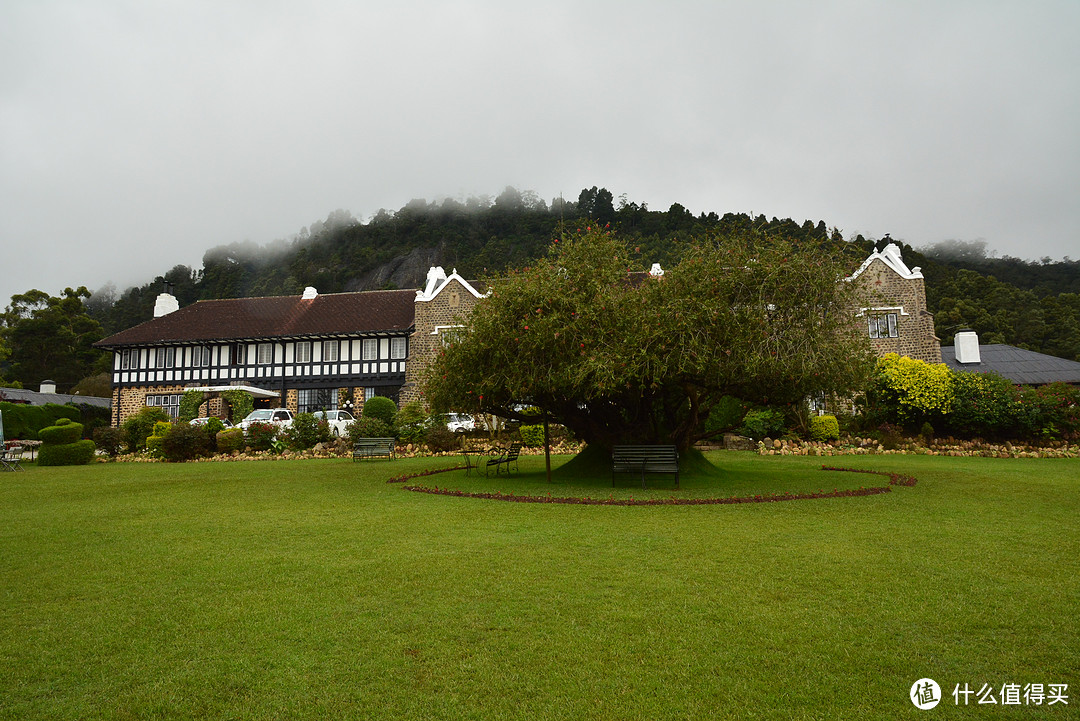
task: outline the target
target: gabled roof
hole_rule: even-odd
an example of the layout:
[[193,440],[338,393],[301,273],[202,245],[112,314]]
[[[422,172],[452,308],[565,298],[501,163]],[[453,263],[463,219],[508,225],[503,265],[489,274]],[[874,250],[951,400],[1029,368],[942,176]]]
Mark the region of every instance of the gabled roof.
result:
[[909,269],[903,260],[900,249],[895,243],[889,243],[880,251],[874,251],[848,279],[853,280],[869,267],[874,260],[880,260],[889,268],[905,279],[919,279],[923,278],[920,267]]
[[109,348],[131,345],[161,344],[343,335],[408,331],[413,325],[415,290],[392,290],[318,295],[311,299],[294,296],[267,297],[201,301],[120,332],[95,343],[97,347]]
[[1003,344],[988,344],[979,346],[981,362],[962,364],[956,361],[955,346],[941,346],[942,361],[953,370],[975,372],[995,372],[1016,384],[1037,385],[1055,382],[1080,383],[1080,362],[1060,358]]
[[425,289],[415,291],[415,302],[428,302],[437,297],[450,282],[456,280],[471,294],[476,298],[480,298],[482,294],[471,284],[457,273],[456,267],[448,277],[442,267],[433,266],[428,271]]

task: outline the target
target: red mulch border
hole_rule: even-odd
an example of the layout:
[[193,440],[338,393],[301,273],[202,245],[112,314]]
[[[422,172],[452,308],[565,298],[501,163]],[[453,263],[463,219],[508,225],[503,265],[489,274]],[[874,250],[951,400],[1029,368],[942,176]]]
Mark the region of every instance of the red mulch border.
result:
[[[831,492],[759,494],[755,496],[699,499],[689,498],[645,499],[628,498],[624,499],[583,497],[532,496],[509,494],[498,492],[469,492],[444,488],[415,485],[403,485],[403,490],[434,495],[525,503],[542,503],[576,505],[644,506],[720,505],[831,498],[868,496],[891,492],[891,486],[915,486],[918,480],[908,475],[880,471],[822,466],[821,470],[853,472],[887,476],[889,480],[886,486],[841,490],[835,489]],[[412,479],[465,468],[465,466],[456,466],[448,468],[431,470],[391,478],[388,483],[404,483]]]

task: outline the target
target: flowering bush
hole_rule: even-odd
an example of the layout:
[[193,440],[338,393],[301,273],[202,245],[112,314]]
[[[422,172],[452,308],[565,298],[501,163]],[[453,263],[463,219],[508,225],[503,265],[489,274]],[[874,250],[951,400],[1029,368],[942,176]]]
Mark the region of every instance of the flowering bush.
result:
[[938,418],[950,412],[954,398],[953,375],[948,366],[941,364],[931,364],[912,358],[891,353],[877,361],[878,386],[884,398],[892,401],[899,421],[906,424],[931,418]]
[[248,446],[255,451],[263,451],[270,450],[274,441],[277,437],[278,429],[275,425],[267,423],[251,423],[247,429],[246,438]]

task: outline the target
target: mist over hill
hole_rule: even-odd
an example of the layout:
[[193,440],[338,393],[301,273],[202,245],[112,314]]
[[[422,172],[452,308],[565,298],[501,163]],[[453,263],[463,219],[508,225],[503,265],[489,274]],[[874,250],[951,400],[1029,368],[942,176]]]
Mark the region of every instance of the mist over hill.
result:
[[[182,306],[204,299],[300,294],[307,285],[323,293],[422,286],[428,267],[437,264],[471,278],[489,277],[526,264],[543,254],[555,236],[591,224],[609,225],[636,246],[642,267],[673,262],[687,240],[710,233],[737,232],[752,228],[796,242],[834,245],[852,256],[852,270],[881,242],[859,236],[848,239],[824,222],[733,213],[692,212],[677,203],[658,211],[596,186],[582,190],[575,202],[555,197],[549,204],[534,193],[508,187],[495,198],[412,200],[397,211],[380,210],[365,224],[340,208],[289,238],[262,245],[244,241],[207,249],[200,269],[178,264],[145,284],[120,292],[108,284],[86,301],[90,314],[100,322],[107,335],[150,319],[155,298],[168,285]],[[930,309],[943,344],[949,345],[956,330],[971,326],[986,343],[1001,342],[1080,361],[1080,261],[1032,261],[988,255],[985,243],[954,241],[916,250],[898,240],[899,244],[909,265],[923,267]]]

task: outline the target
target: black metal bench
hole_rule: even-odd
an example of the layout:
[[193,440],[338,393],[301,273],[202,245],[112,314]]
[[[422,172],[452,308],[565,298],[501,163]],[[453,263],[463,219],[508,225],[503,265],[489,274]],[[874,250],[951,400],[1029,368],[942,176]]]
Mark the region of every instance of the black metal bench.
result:
[[509,476],[512,463],[516,472],[517,466],[518,458],[522,445],[521,443],[514,443],[507,449],[500,449],[496,448],[491,451],[494,455],[485,462],[485,468],[487,474],[494,465],[497,476],[501,466],[505,465]]
[[389,460],[393,459],[396,445],[396,439],[392,438],[363,438],[358,440],[354,443],[353,456],[354,461],[362,459],[385,456]]
[[647,473],[664,473],[675,474],[677,489],[679,485],[679,455],[675,445],[617,445],[612,448],[612,464],[613,486],[615,485],[615,477],[617,473],[628,473],[641,474],[642,488],[646,488],[645,477]]

